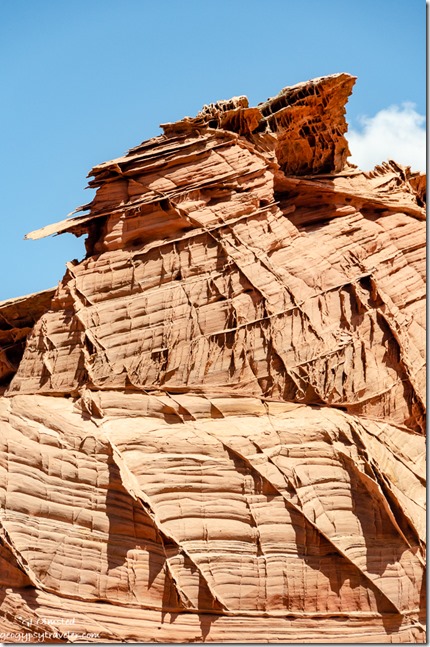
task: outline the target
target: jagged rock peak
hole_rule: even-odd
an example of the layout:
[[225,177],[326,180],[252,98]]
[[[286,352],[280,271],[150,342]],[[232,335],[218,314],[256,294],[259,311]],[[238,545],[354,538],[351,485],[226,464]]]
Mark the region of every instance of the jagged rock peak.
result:
[[208,105],[194,118],[187,117],[177,123],[161,125],[168,136],[192,129],[211,128],[228,130],[247,137],[258,147],[262,146],[266,150],[269,137],[272,139],[273,151],[280,166],[286,174],[335,173],[340,171],[344,168],[349,151],[344,135],[347,129],[345,118],[345,105],[357,78],[345,73],[341,73],[315,79],[282,89],[280,93],[255,107],[249,107],[247,96],[242,96]]

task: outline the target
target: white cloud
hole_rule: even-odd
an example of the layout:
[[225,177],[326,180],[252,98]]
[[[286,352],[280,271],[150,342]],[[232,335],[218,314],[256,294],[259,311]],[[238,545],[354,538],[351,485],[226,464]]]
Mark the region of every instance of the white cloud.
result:
[[426,167],[426,142],[425,117],[417,112],[413,103],[404,103],[400,106],[393,105],[380,111],[373,117],[364,116],[359,119],[361,130],[350,129],[347,135],[351,156],[349,160],[363,170],[367,171],[373,169],[375,165],[387,160],[391,159],[405,166],[411,166],[412,170],[425,171]]

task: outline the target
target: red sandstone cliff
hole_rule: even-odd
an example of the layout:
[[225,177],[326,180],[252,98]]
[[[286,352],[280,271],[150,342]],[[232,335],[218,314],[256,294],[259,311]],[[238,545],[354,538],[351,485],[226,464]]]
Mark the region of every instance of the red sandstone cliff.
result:
[[0,641],[21,642],[24,634],[48,641],[424,642],[425,453],[424,436],[425,346],[425,240],[424,177],[390,161],[365,174],[347,163],[345,105],[355,79],[344,73],[293,86],[253,109],[244,96],[204,107],[197,117],[162,126],[165,133],[90,171],[97,194],[84,213],[28,235],[33,238],[66,231],[87,235],[85,260],[70,264],[56,291],[0,304],[0,374],[4,391],[0,406]]

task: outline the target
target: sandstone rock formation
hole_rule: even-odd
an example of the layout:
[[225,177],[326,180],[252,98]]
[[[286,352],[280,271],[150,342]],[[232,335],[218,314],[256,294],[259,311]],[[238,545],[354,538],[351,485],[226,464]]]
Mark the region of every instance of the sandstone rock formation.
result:
[[[24,635],[47,641],[123,642],[424,642],[425,434],[424,177],[390,161],[365,174],[347,162],[345,104],[356,79],[343,73],[296,85],[253,109],[244,96],[207,106],[195,117],[164,125],[164,134],[141,144],[123,157],[93,168],[90,185],[98,189],[86,212],[28,235],[33,238],[67,231],[87,235],[85,260],[70,263],[57,291],[0,304],[0,368],[4,394],[0,399],[0,641],[21,643]],[[20,342],[13,358],[6,348]]]

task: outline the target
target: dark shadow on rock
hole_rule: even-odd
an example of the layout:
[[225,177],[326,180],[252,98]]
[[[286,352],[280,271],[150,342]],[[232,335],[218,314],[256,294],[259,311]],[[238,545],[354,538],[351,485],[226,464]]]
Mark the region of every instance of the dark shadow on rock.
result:
[[6,590],[4,586],[0,586],[0,611],[1,613],[1,608],[4,600],[6,596]]
[[[209,610],[205,613],[199,613],[199,619],[202,636],[202,641],[204,642],[209,634],[213,623],[220,617],[219,615],[222,611],[222,607],[213,597],[208,588],[207,583],[201,573],[199,573],[198,609],[202,611],[206,609]],[[210,613],[210,610],[218,611],[218,615]],[[208,593],[209,595],[209,606],[208,603]]]
[[109,482],[106,494],[106,512],[109,522],[109,538],[107,546],[107,561],[109,570],[123,566],[127,560],[128,551],[138,548],[148,551],[149,571],[149,587],[163,568],[165,563],[165,557],[162,546],[159,540],[159,532],[149,514],[145,511],[142,503],[134,499],[123,485],[119,469],[112,456],[108,455]]
[[[404,552],[410,549],[394,525],[384,508],[381,496],[378,496],[368,488],[362,478],[360,478],[360,473],[351,460],[345,458],[342,463],[349,476],[352,506],[352,511],[360,524],[362,535],[366,545],[366,568],[368,573],[381,576],[385,573],[388,565],[399,562]],[[368,476],[379,483],[378,474],[374,473]]]
[[200,625],[202,642],[206,642],[206,639],[210,633],[212,626],[220,617],[220,615],[215,615],[207,613],[199,613],[199,621]]
[[378,612],[381,614],[381,620],[387,632],[392,633],[396,632],[404,620],[395,607],[362,572],[347,559],[309,522],[297,512],[290,507],[286,501],[286,506],[292,516],[292,524],[295,532],[298,557],[303,559],[307,566],[314,570],[323,574],[328,580],[331,591],[340,597],[342,588],[346,582],[348,587],[353,590],[359,587],[370,590],[374,594]]
[[139,553],[146,551],[148,562],[148,569],[147,590],[151,588],[162,571],[164,572],[164,586],[160,603],[164,613],[178,610],[182,606],[175,586],[166,564],[166,551],[176,551],[176,545],[169,546],[169,541],[158,528],[149,513],[145,508],[145,503],[134,499],[123,485],[119,469],[111,455],[108,456],[109,482],[106,495],[106,511],[109,521],[109,536],[107,546],[107,564],[109,571],[127,565],[129,552],[137,549]]

